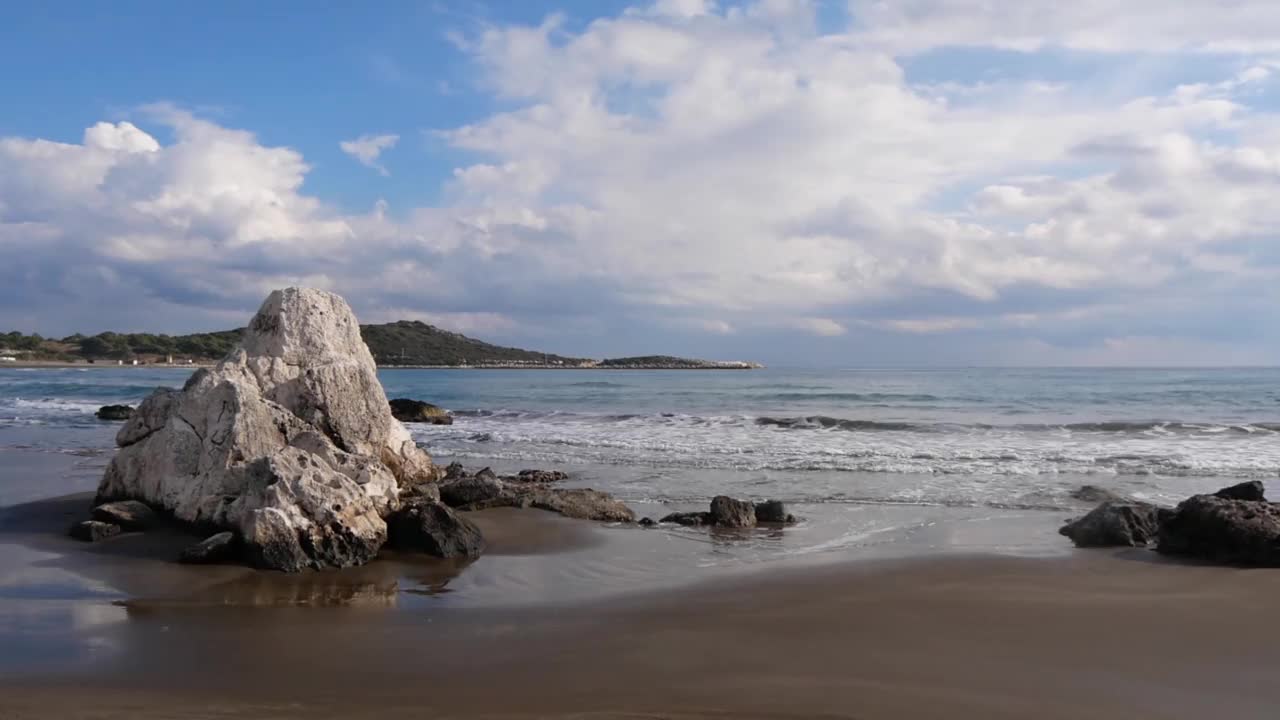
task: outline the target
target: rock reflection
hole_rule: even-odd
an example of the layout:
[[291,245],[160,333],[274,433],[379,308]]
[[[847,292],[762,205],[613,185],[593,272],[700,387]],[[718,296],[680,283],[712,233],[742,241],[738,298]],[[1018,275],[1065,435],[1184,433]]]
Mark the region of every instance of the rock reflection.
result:
[[132,614],[182,607],[327,607],[396,608],[401,591],[425,596],[449,592],[448,585],[468,563],[425,559],[408,562],[397,559],[376,562],[354,568],[286,574],[268,571],[248,571],[230,580],[205,587],[187,596],[172,598],[138,598],[119,602]]

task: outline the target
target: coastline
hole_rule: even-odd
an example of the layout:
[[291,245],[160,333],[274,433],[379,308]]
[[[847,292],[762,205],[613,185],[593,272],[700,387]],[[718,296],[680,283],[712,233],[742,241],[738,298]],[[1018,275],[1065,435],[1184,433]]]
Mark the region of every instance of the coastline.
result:
[[[494,364],[468,366],[450,365],[380,365],[376,366],[380,370],[587,370],[617,371],[638,370],[738,371],[765,369],[763,365],[711,367],[672,365],[592,366]],[[217,361],[209,361],[181,364],[154,363],[133,365],[127,364],[50,361],[20,361],[0,364],[0,369],[111,369],[115,370],[132,369],[188,369],[213,368]]]

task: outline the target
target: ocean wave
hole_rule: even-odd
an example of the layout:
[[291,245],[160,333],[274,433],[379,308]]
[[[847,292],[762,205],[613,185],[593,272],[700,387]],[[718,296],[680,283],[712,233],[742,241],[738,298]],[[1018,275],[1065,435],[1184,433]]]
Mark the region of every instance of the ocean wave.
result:
[[826,392],[803,393],[795,392],[777,392],[773,393],[754,394],[748,397],[754,400],[805,401],[832,400],[865,403],[879,403],[885,406],[895,402],[917,403],[924,402],[940,402],[945,399],[931,394],[907,393],[888,393]]
[[92,415],[101,407],[103,403],[54,398],[31,399],[19,398],[10,398],[0,401],[0,408],[11,409],[22,414],[57,414]]
[[590,413],[511,409],[466,409],[454,411],[456,417],[514,421],[551,421],[569,424],[604,425],[620,423],[665,425],[680,424],[695,426],[749,425],[780,430],[830,430],[867,433],[915,433],[922,434],[1007,432],[1036,433],[1069,433],[1131,435],[1143,434],[1202,435],[1263,435],[1280,434],[1280,422],[1225,423],[1209,421],[1161,420],[1110,420],[1038,423],[936,422],[839,417],[827,415],[772,416],[732,415],[702,415],[668,412],[594,414]]
[[1157,421],[1099,421],[1093,422],[997,424],[983,423],[932,423],[851,419],[817,415],[793,417],[759,417],[754,421],[759,425],[777,427],[785,429],[830,429],[863,432],[911,432],[926,433],[1003,430],[1034,433],[1043,432],[1064,432],[1130,434],[1155,433],[1188,434],[1209,434],[1232,433],[1243,434],[1280,433],[1280,423],[1266,422],[1227,424],[1209,422]]

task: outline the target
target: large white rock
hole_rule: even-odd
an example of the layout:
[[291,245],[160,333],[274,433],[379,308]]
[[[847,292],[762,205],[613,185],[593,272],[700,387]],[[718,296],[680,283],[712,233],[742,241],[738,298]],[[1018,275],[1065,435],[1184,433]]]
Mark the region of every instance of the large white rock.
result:
[[213,369],[197,371],[180,391],[161,388],[146,399],[117,435],[118,451],[99,486],[99,500],[137,499],[165,509],[186,522],[237,531],[256,565],[287,570],[360,564],[372,558],[387,538],[383,517],[397,508],[400,486],[433,481],[435,474],[429,455],[417,447],[403,426],[392,417],[370,352],[362,340],[355,316],[342,298],[320,290],[291,288],[272,293],[248,326],[242,344]]

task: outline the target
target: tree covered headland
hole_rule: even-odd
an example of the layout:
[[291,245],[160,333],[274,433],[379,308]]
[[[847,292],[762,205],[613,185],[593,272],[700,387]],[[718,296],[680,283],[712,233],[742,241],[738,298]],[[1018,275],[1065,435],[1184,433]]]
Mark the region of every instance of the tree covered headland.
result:
[[[243,331],[236,330],[175,336],[164,334],[105,332],[89,336],[78,334],[58,339],[12,332],[0,334],[0,354],[19,356],[23,359],[72,361],[83,360],[124,360],[163,361],[171,356],[178,361],[192,360],[197,362],[221,359],[236,345]],[[389,324],[361,326],[362,335],[379,365],[475,365],[509,363],[577,365],[581,359],[493,345],[416,321],[403,321]]]

